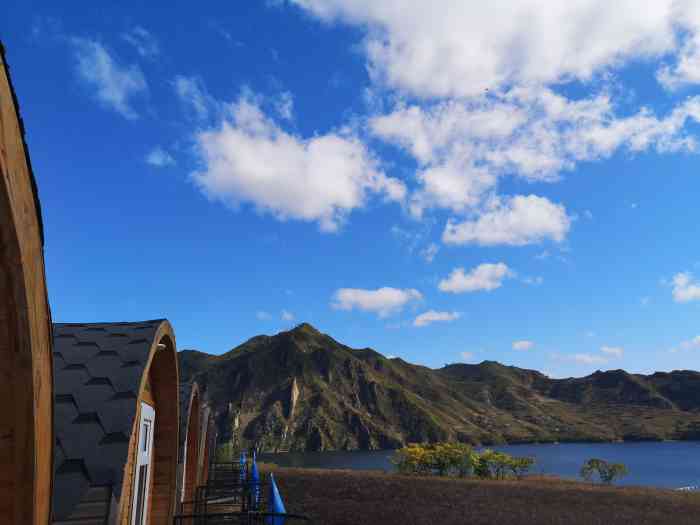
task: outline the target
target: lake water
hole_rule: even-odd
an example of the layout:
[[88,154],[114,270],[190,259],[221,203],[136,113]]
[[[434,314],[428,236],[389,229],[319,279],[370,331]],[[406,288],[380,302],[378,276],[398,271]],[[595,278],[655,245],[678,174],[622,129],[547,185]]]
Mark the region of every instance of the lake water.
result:
[[[536,458],[536,464],[532,472],[557,475],[575,479],[584,461],[592,457],[625,464],[631,473],[618,484],[652,486],[674,488],[700,484],[700,442],[645,442],[641,443],[569,444],[543,444],[495,446],[491,448],[517,456],[530,456]],[[266,454],[260,456],[260,461],[271,462],[283,467],[373,470],[393,471],[393,466],[390,461],[393,451],[341,451],[337,452],[318,452]]]

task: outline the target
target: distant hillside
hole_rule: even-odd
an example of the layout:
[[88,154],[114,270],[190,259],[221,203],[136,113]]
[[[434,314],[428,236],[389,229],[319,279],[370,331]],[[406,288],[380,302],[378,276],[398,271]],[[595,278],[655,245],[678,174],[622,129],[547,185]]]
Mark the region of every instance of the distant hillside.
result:
[[388,449],[410,442],[456,440],[473,443],[690,439],[700,439],[700,373],[687,370],[646,376],[629,374],[621,370],[595,373],[585,378],[554,380],[538,372],[485,361],[478,365],[454,364],[435,370],[388,358],[371,349],[351,349],[306,323],[274,336],[256,336],[220,357],[189,350],[179,352],[181,381],[196,379],[207,389],[217,412],[220,434],[227,440],[261,444],[264,450]]

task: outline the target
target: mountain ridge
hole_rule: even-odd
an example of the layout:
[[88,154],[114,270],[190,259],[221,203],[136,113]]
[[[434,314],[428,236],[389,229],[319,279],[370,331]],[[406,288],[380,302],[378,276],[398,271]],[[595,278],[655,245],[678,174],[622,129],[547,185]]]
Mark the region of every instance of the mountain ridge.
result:
[[393,448],[409,442],[453,440],[476,444],[536,442],[700,439],[700,373],[688,370],[655,373],[650,375],[631,374],[623,370],[599,371],[581,378],[552,379],[540,372],[487,361],[477,364],[453,363],[437,369],[411,364],[399,358],[390,359],[370,348],[352,349],[305,322],[294,328],[272,336],[256,335],[228,352],[217,356],[187,349],[179,353],[182,381],[196,380],[206,389],[216,412],[220,435],[226,441],[246,446],[254,443],[264,450],[312,450]]

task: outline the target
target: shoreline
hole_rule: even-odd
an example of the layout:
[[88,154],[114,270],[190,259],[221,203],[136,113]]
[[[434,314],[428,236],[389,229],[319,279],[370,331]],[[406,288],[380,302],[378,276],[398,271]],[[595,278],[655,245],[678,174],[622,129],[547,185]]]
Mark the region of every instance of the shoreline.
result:
[[[595,440],[583,441],[579,440],[575,441],[523,441],[499,443],[487,443],[476,445],[470,445],[475,449],[480,449],[492,447],[514,446],[537,445],[586,445],[613,444],[617,445],[624,444],[663,443],[700,443],[700,439],[640,439],[636,440],[625,440],[599,441]],[[280,455],[296,453],[300,453],[304,454],[311,453],[340,452],[394,452],[400,449],[335,449],[313,450],[292,450],[281,452],[274,452],[262,451],[258,453],[261,455]]]

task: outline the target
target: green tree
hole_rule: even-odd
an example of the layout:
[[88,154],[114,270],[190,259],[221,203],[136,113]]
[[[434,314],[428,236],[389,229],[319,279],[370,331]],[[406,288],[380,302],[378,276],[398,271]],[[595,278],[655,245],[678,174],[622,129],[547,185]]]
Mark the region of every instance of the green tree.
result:
[[430,473],[431,467],[431,460],[429,452],[424,446],[417,444],[410,444],[402,449],[397,450],[391,460],[401,474],[425,475]]
[[506,477],[511,459],[511,456],[505,453],[494,451],[490,449],[486,449],[479,454],[477,465],[474,470],[476,475],[481,478],[488,479],[503,479]]
[[529,471],[535,463],[534,458],[528,457],[512,457],[508,467],[517,479],[522,479]]
[[591,481],[596,474],[600,482],[607,485],[611,485],[616,480],[626,476],[629,472],[626,466],[621,463],[610,463],[604,460],[595,458],[591,458],[585,462],[580,472],[580,475],[584,480]]

